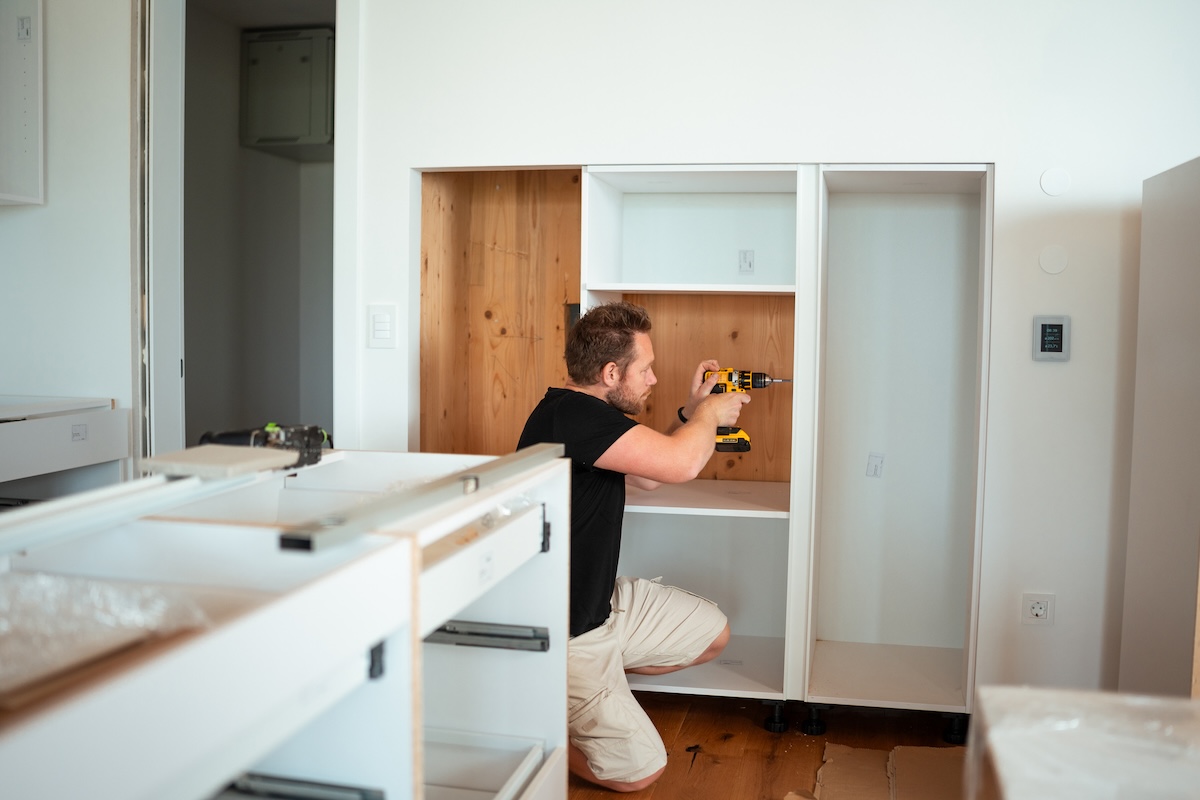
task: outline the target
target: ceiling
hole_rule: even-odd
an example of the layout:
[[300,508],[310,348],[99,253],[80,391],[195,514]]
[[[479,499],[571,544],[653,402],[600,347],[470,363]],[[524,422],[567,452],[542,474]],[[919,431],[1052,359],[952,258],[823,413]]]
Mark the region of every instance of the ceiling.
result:
[[189,6],[202,8],[214,16],[232,23],[240,28],[301,27],[333,27],[335,23],[336,0],[186,0]]

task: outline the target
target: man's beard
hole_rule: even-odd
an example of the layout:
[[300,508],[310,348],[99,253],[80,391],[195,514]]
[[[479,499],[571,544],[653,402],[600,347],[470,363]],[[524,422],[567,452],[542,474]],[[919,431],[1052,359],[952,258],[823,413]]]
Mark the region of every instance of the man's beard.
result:
[[645,409],[645,403],[649,393],[642,397],[634,397],[624,382],[623,382],[607,392],[605,399],[608,403],[623,413],[632,416],[640,415]]

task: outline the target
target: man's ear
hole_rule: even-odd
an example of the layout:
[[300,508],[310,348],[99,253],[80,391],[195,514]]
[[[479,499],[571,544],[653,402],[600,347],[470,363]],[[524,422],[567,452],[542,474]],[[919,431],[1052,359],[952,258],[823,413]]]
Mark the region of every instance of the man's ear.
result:
[[610,361],[603,366],[601,373],[601,379],[604,384],[609,387],[615,386],[620,382],[621,372],[619,365],[615,362]]

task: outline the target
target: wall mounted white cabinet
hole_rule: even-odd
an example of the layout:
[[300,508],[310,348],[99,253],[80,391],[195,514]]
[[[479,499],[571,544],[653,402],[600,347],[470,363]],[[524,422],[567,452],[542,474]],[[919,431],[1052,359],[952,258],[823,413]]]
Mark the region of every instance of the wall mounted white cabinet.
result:
[[243,146],[258,148],[288,158],[301,161],[331,161],[333,157],[334,59],[334,32],[327,28],[288,30],[248,31],[242,34],[240,137]]
[[[584,172],[583,306],[625,297],[651,306],[657,366],[683,359],[687,376],[702,358],[794,380],[790,387],[752,391],[752,453],[714,456],[714,473],[688,484],[629,494],[621,571],[678,585],[715,599],[730,618],[734,637],[720,659],[687,671],[631,681],[639,689],[969,713],[973,675],[984,431],[990,295],[991,171],[987,165],[708,165],[590,167]],[[686,395],[679,380],[667,388],[662,423]],[[719,318],[722,305],[739,309],[733,319]],[[658,313],[684,309],[661,326]],[[706,329],[716,326],[721,338],[703,340]],[[790,323],[772,328],[776,315]]]
[[41,0],[0,0],[0,109],[4,109],[0,116],[0,205],[44,203],[44,126],[43,17]]
[[[171,586],[201,603],[213,625],[107,658],[13,707],[0,708],[0,769],[22,796],[225,798],[275,782],[303,782],[380,791],[388,798],[566,798],[567,465],[555,447],[542,446],[504,458],[334,451],[314,466],[215,480],[150,478],[101,492],[10,512],[0,522],[7,574],[68,575]],[[488,635],[447,633],[448,626],[485,628]]]

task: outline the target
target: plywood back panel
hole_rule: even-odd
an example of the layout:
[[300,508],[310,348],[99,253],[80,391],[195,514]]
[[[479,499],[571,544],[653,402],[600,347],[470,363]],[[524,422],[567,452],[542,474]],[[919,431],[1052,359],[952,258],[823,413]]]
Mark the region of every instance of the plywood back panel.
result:
[[549,386],[561,386],[567,380],[563,358],[568,304],[579,303],[581,206],[579,169],[427,173],[422,178],[420,451],[501,455],[513,451],[526,418]]
[[[795,298],[777,295],[650,294],[629,294],[624,298],[647,309],[652,321],[651,339],[655,353],[655,372],[658,379],[646,411],[638,420],[658,430],[665,430],[688,395],[690,382],[700,361],[714,357],[721,366],[767,373],[773,377],[792,379]],[[725,479],[779,481],[790,481],[792,434],[792,384],[774,384],[766,388],[750,391],[751,402],[745,406],[738,424],[751,436],[752,447],[749,453],[716,453],[699,477]]]

